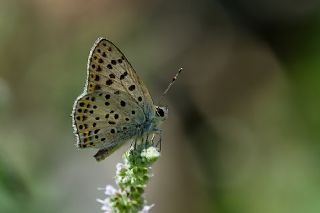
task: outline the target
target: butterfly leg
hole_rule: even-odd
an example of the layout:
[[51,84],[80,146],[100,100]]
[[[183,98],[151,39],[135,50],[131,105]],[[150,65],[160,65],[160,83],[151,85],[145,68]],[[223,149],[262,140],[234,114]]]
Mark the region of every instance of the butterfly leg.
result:
[[149,143],[151,142],[149,140],[149,135],[147,135],[146,138],[146,142],[144,143],[144,147],[145,149],[149,147],[149,145],[153,143]]
[[159,147],[159,151],[161,152],[161,145],[162,139],[162,135],[160,132],[159,137],[159,141],[157,143],[156,147],[160,146]]
[[137,148],[137,138],[136,138],[132,140],[130,147],[131,150],[136,150]]
[[137,146],[137,139],[135,139],[134,142],[134,150],[136,150]]
[[134,148],[135,146],[134,142],[135,144],[135,140],[132,140],[130,146],[130,148]]
[[151,141],[151,145],[154,146],[155,144],[154,145],[155,134],[152,134],[152,137],[150,141]]
[[[158,130],[156,134],[159,136],[159,139],[156,143],[154,147],[158,148],[159,146],[159,151],[161,151],[161,146],[162,136],[161,132],[162,133],[160,129],[159,132]],[[155,134],[154,137],[155,139]]]

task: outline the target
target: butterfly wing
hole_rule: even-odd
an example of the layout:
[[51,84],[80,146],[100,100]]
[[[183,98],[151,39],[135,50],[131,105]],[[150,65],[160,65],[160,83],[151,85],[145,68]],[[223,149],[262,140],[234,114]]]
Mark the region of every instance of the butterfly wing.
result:
[[110,88],[108,92],[98,91],[93,92],[80,97],[75,103],[73,115],[75,133],[77,137],[77,146],[80,148],[94,147],[99,148],[105,148],[114,147],[123,143],[129,139],[139,134],[141,125],[147,120],[143,111],[143,110],[127,92],[111,89]]
[[106,156],[127,140],[139,134],[139,126],[149,119],[153,117],[155,112],[152,99],[147,89],[140,78],[137,74],[121,51],[111,42],[103,38],[98,38],[90,52],[88,61],[87,72],[87,83],[84,91],[75,102],[73,110],[73,121],[74,129],[77,139],[77,144],[79,148],[95,147],[101,149],[97,154],[98,158],[103,158],[100,156]]
[[98,150],[98,151],[94,156],[94,158],[98,161],[100,161],[104,159],[113,153],[119,146],[118,144],[114,144],[116,145],[112,145],[107,148],[102,149]]
[[87,83],[85,91],[87,93],[91,93],[95,91],[109,91],[110,89],[114,89],[128,93],[140,107],[142,107],[145,113],[149,113],[151,117],[154,115],[153,102],[151,97],[146,87],[129,62],[121,51],[110,41],[104,38],[98,38],[91,50],[88,61],[88,76]]

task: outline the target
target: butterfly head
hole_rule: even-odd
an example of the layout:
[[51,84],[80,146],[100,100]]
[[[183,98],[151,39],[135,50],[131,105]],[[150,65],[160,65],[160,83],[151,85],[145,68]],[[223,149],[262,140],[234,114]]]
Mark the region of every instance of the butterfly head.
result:
[[159,132],[159,127],[163,122],[163,121],[167,119],[168,115],[168,108],[165,106],[155,106],[155,114],[152,120],[151,119],[151,123],[146,126],[146,132],[152,131],[155,132]]
[[164,106],[157,106],[155,107],[156,113],[155,112],[157,120],[162,121],[166,120],[168,116],[168,107]]

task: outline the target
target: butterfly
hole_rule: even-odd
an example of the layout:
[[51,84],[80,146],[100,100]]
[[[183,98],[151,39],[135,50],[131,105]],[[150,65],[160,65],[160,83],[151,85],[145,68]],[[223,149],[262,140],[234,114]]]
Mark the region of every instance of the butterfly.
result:
[[155,106],[148,90],[141,79],[122,52],[110,41],[102,37],[97,39],[92,48],[89,55],[87,67],[87,81],[83,92],[76,100],[73,107],[72,116],[74,130],[77,140],[77,147],[83,149],[91,147],[99,150],[94,156],[97,161],[101,161],[107,157],[126,142],[131,140],[135,142],[154,134],[160,134],[161,131],[159,127],[168,116],[168,108],[163,106]]

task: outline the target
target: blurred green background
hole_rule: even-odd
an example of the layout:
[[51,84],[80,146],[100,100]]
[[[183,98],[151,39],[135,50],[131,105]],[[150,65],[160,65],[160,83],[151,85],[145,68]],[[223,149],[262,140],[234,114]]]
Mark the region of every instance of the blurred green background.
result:
[[83,212],[101,212],[96,199],[106,196],[96,188],[114,183],[115,167],[129,144],[101,163],[96,163],[93,157],[95,150],[77,150],[70,115],[74,99],[82,92],[86,76],[86,64],[90,48],[98,36],[105,36],[116,44],[126,55],[146,84],[156,101],[179,67],[184,67],[184,71],[166,98],[169,109],[169,118],[163,126],[162,156],[153,169],[154,176],[149,184],[146,196],[149,203],[156,203],[151,212],[269,213],[316,213],[320,212],[320,57],[320,2],[316,0],[279,1],[273,0],[241,0],[159,1],[47,0],[0,0],[0,7],[0,159],[0,212],[59,212],[64,213]]

